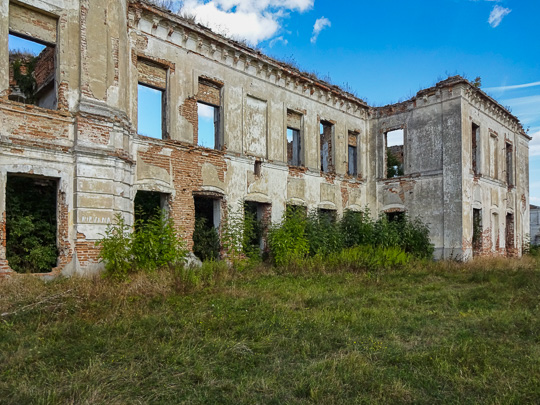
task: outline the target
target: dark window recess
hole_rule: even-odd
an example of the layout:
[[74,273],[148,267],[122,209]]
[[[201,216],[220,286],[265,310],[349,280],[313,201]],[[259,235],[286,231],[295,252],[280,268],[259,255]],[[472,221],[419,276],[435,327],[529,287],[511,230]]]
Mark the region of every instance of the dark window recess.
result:
[[386,216],[388,221],[391,222],[403,222],[405,218],[405,212],[401,211],[396,211],[394,212],[386,212]]
[[404,132],[402,128],[397,130],[390,131],[385,134],[386,158],[386,178],[395,178],[404,175]]
[[27,104],[31,104],[48,109],[57,109],[56,70],[56,48],[54,44],[50,44],[32,39],[20,37],[10,33],[8,37],[9,47],[9,86],[10,90],[9,99],[15,101]]
[[244,211],[243,248],[245,254],[249,257],[255,257],[260,256],[261,251],[264,249],[264,244],[263,237],[266,232],[266,225],[269,218],[264,218],[267,216],[266,207],[269,207],[269,204],[263,204],[255,202],[244,202]]
[[195,226],[193,234],[193,253],[202,260],[216,260],[219,258],[220,246],[220,242],[218,230],[220,218],[220,208],[221,200],[207,197],[194,197],[195,211]]
[[510,188],[514,186],[514,177],[513,156],[513,148],[511,144],[507,143],[506,144],[506,178],[507,184]]
[[333,172],[334,168],[332,159],[333,153],[333,124],[325,121],[320,121],[320,149],[321,167],[321,171],[326,173]]
[[514,250],[515,245],[514,244],[514,215],[509,213],[506,216],[506,220],[505,241],[507,253],[512,254]]
[[17,175],[8,175],[6,189],[6,257],[12,269],[20,273],[39,273],[50,272],[57,264],[58,251],[57,246],[57,203],[58,183],[56,179],[40,177],[28,177]]
[[145,222],[159,214],[161,210],[166,209],[167,195],[162,193],[157,192],[143,191],[137,191],[136,196],[134,202],[134,209],[135,219],[136,223],[141,222]]
[[482,235],[483,231],[482,218],[482,209],[473,209],[473,235],[472,240],[473,254],[476,254],[481,251],[482,247]]
[[472,151],[471,153],[472,157],[472,166],[474,175],[479,175],[479,170],[480,160],[479,156],[480,128],[477,124],[472,123],[471,129]]
[[262,162],[258,160],[256,160],[254,164],[254,175],[259,177],[260,175],[261,177],[262,169]]
[[337,221],[337,212],[336,210],[328,209],[322,209],[322,208],[318,210],[319,221],[334,223]]

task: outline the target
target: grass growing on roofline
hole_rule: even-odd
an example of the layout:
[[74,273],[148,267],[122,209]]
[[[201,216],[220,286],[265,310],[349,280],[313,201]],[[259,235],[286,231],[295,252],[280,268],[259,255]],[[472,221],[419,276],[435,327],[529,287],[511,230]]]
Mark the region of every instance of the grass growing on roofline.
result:
[[305,404],[400,403],[540,403],[540,271],[534,258],[518,260],[479,260],[472,263],[416,263],[404,269],[366,272],[348,272],[337,269],[313,270],[291,269],[287,272],[265,267],[237,271],[220,264],[207,264],[199,274],[180,274],[171,270],[132,276],[129,282],[117,282],[100,278],[70,278],[45,283],[34,277],[16,277],[0,280],[0,355],[0,404],[119,403]]

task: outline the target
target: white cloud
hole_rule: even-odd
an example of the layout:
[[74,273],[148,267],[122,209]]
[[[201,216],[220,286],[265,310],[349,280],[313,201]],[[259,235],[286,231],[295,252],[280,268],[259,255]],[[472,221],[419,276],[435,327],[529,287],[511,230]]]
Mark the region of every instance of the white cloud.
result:
[[540,156],[540,129],[536,129],[538,130],[534,132],[529,132],[528,135],[532,137],[532,139],[529,144],[529,148],[530,156]]
[[489,16],[488,23],[494,28],[498,26],[501,22],[503,18],[511,12],[511,9],[502,7],[498,5],[495,5]]
[[271,48],[276,45],[276,44],[280,42],[286,45],[288,44],[288,40],[283,37],[284,36],[279,36],[270,41],[269,46]]
[[483,89],[483,90],[490,91],[502,91],[519,89],[531,87],[540,86],[540,81],[536,82],[534,82],[517,85],[502,86],[496,87],[491,87]]
[[311,39],[311,43],[316,43],[318,37],[320,32],[326,27],[331,27],[331,23],[329,19],[328,19],[323,16],[323,17],[317,19],[314,25],[313,32]]
[[238,40],[245,40],[251,45],[257,45],[259,42],[273,38],[281,28],[281,21],[289,11],[304,12],[313,6],[314,0],[213,0],[209,1],[201,0],[185,0],[180,10],[182,14],[195,16],[197,22],[207,26],[216,32]]

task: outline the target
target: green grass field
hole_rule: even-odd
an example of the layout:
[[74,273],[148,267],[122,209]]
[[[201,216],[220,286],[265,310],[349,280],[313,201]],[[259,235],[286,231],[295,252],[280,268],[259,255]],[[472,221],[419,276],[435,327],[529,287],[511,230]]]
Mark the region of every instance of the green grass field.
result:
[[475,403],[504,404],[540,403],[540,269],[532,258],[520,260],[482,260],[471,264],[441,263],[418,264],[398,271],[360,273],[333,271],[286,274],[269,268],[250,269],[239,272],[218,266],[198,283],[184,284],[185,279],[169,271],[132,277],[127,283],[101,279],[63,279],[46,283],[29,276],[0,280],[0,355],[0,404],[136,404],[140,403],[233,404]]

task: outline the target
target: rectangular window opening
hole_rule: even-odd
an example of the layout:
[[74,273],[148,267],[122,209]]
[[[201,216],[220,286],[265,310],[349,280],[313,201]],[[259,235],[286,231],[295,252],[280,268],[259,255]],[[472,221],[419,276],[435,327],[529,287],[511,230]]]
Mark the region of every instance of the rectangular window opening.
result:
[[220,242],[219,233],[221,210],[221,199],[201,196],[194,197],[195,215],[195,225],[193,235],[193,253],[202,260],[218,260],[220,251]]
[[47,273],[57,266],[58,257],[57,238],[57,206],[58,180],[39,176],[30,177],[19,175],[8,175],[6,187],[6,257],[11,268],[18,273]]
[[302,119],[302,115],[296,112],[291,110],[287,110],[287,161],[288,165],[296,166],[300,166],[303,164],[302,153],[302,142],[301,135]]
[[398,129],[396,130],[388,131],[385,135],[386,159],[386,178],[392,178],[399,177],[404,175],[404,129]]
[[515,248],[514,239],[514,215],[510,213],[509,212],[506,216],[506,221],[505,240],[506,250],[508,255],[512,255],[514,252],[514,246]]
[[319,210],[318,208],[318,213],[319,221],[321,221],[329,223],[335,223],[337,220],[337,211],[332,209],[328,209],[320,208]]
[[490,137],[490,161],[489,159],[490,164],[489,169],[490,177],[494,179],[499,179],[498,170],[498,138],[495,134],[491,134]]
[[164,139],[164,113],[163,109],[164,99],[164,91],[139,82],[138,87],[138,133],[141,135],[159,139]]
[[514,185],[514,176],[513,155],[513,149],[512,144],[508,143],[506,143],[506,179],[508,187],[513,187]]
[[393,211],[391,212],[386,212],[386,217],[389,223],[390,222],[403,222],[405,218],[405,212],[403,211]]
[[220,135],[221,121],[220,113],[221,107],[221,85],[212,81],[199,77],[197,99],[197,115],[198,119],[197,128],[197,145],[200,146],[213,149],[221,149],[221,139]]
[[214,149],[219,149],[219,107],[207,104],[201,102],[197,102],[198,124],[198,145],[204,147]]
[[333,160],[333,129],[334,125],[332,123],[325,121],[320,121],[320,149],[321,167],[321,171],[325,173],[329,173],[334,171]]
[[138,224],[149,220],[157,215],[160,215],[162,210],[168,210],[168,200],[169,194],[156,192],[139,190],[136,194],[134,202],[134,209],[135,223]]
[[499,215],[496,213],[492,213],[491,229],[492,229],[492,248],[493,252],[498,250],[500,246],[499,233]]
[[480,127],[473,122],[471,128],[472,152],[471,151],[472,159],[472,166],[474,175],[478,175],[479,173],[480,160],[479,155]]
[[266,237],[271,214],[271,205],[269,204],[255,202],[249,201],[244,202],[244,226],[243,245],[244,251],[248,257],[259,256],[266,248]]
[[473,208],[473,235],[472,239],[473,255],[477,254],[481,251],[482,247],[482,235],[483,231],[482,218],[482,210],[480,209]]
[[27,36],[21,36],[11,33],[8,35],[9,57],[9,86],[10,92],[8,98],[13,101],[30,104],[49,109],[57,109],[56,68],[56,46]]
[[349,131],[348,140],[348,169],[347,173],[352,176],[357,176],[358,174],[358,134],[355,132]]

